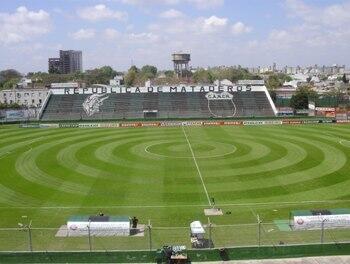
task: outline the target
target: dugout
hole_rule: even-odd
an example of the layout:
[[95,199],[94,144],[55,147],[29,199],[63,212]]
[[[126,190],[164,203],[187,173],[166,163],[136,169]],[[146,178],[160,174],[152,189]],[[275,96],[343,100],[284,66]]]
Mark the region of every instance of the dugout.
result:
[[350,209],[331,209],[299,210],[291,211],[289,217],[289,221],[290,227],[294,230],[315,230],[325,228],[325,229],[340,228],[350,228]]
[[130,221],[130,217],[126,216],[106,216],[102,215],[92,216],[77,216],[77,215],[69,218],[67,222],[67,228],[69,233],[80,232],[84,232],[88,231],[92,235],[108,235],[125,236],[129,236],[130,234],[131,225]]
[[158,110],[143,110],[144,119],[156,119],[158,116]]
[[191,233],[191,237],[194,238],[200,239],[204,239],[205,230],[204,229],[200,221],[193,221],[190,225]]

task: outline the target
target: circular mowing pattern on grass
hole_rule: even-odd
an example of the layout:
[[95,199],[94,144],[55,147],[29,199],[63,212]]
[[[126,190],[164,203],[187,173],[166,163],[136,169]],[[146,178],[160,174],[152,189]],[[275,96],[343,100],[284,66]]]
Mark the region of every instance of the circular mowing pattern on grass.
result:
[[[134,128],[130,129],[50,129],[44,130],[14,129],[6,129],[6,140],[0,137],[0,205],[32,205],[41,204],[62,205],[75,203],[89,205],[112,205],[121,204],[130,205],[207,204],[206,198],[189,145],[181,128]],[[205,128],[185,127],[186,132],[208,193],[222,203],[243,202],[314,200],[336,199],[350,194],[348,174],[349,166],[349,152],[346,147],[350,147],[350,141],[342,139],[350,131],[349,127],[329,127],[313,126],[291,127],[215,127]],[[0,136],[5,134],[0,129]]]
[[[187,142],[180,141],[167,141],[169,142],[156,143],[146,146],[144,150],[147,153],[155,156],[169,158],[192,159],[193,157]],[[191,143],[192,150],[195,154],[195,158],[197,159],[216,158],[226,156],[232,154],[236,151],[236,147],[234,145],[230,144],[212,141],[213,142],[198,142],[195,141]]]
[[350,149],[350,140],[340,140],[339,143],[344,146],[347,147],[349,147]]

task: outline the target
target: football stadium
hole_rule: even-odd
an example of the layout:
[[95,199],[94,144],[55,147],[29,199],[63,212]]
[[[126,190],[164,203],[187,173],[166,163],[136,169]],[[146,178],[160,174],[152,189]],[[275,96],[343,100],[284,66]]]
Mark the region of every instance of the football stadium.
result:
[[[212,248],[224,260],[227,248],[266,249],[265,257],[271,254],[291,255],[287,246],[292,246],[295,255],[302,254],[340,254],[349,250],[347,242],[350,236],[350,185],[349,181],[350,157],[350,126],[347,121],[326,117],[308,117],[288,118],[278,117],[276,108],[263,81],[241,81],[237,85],[157,86],[134,87],[99,85],[87,88],[56,87],[50,90],[36,121],[1,125],[0,130],[0,213],[0,251],[74,252],[85,251],[104,252],[127,251],[160,253],[155,250],[171,248],[175,252],[193,249],[199,250],[193,258],[210,260],[210,254],[203,250]],[[130,253],[122,262],[149,261],[149,255],[134,256]],[[248,258],[241,252],[242,258]]]

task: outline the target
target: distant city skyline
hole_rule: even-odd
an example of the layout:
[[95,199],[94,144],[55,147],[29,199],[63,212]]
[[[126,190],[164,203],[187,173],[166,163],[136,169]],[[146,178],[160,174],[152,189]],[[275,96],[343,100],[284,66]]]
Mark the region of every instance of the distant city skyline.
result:
[[270,66],[275,62],[278,69],[285,66],[340,65],[350,65],[350,0],[272,0],[268,1],[254,0],[142,0],[52,0],[48,1],[30,0],[2,0],[0,8],[0,69],[14,68],[23,73],[31,71],[47,71],[48,58],[56,57],[59,50],[81,50],[84,55],[84,70],[102,66],[109,65],[119,71],[127,70],[133,64],[140,66],[147,64],[154,65],[161,69],[172,69],[171,53],[178,51],[191,52],[191,65],[196,67],[241,65],[245,67]]

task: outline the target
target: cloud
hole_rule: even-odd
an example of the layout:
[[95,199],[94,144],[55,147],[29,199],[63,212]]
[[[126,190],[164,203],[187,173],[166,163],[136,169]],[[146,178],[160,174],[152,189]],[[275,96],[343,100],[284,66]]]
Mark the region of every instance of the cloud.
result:
[[282,61],[285,63],[292,63],[301,65],[319,63],[339,63],[341,64],[350,59],[348,53],[350,38],[350,29],[348,25],[350,24],[350,1],[336,4],[324,5],[313,5],[301,0],[285,0],[284,4],[285,16],[291,20],[288,27],[276,27],[267,34],[267,38],[263,39],[255,40],[250,39],[244,49],[249,52],[251,57],[272,58],[272,60]]
[[160,38],[158,35],[151,32],[144,32],[140,33],[132,33],[128,35],[129,40],[130,40],[133,42],[139,42],[143,43],[150,42],[156,42],[161,39]]
[[29,40],[37,36],[45,34],[51,31],[51,22],[49,13],[41,9],[37,12],[33,11],[29,11],[25,6],[19,6],[14,13],[0,13],[0,44],[6,44],[17,43]]
[[107,39],[115,39],[119,37],[120,36],[120,32],[119,32],[116,30],[112,28],[108,28],[103,31],[103,36]]
[[228,21],[228,19],[226,18],[220,18],[216,16],[211,16],[211,17],[204,19],[202,26],[203,30],[206,32],[215,32],[223,28],[227,25]]
[[91,29],[81,29],[77,31],[72,34],[71,35],[73,39],[77,40],[81,40],[90,39],[95,37],[95,30]]
[[345,26],[346,23],[350,23],[350,3],[349,1],[339,4],[335,4],[323,7],[319,7],[308,5],[302,0],[286,0],[285,5],[287,12],[290,17],[294,17],[301,18],[304,23],[315,24],[324,26],[329,27],[334,27]]
[[132,5],[146,6],[155,5],[175,5],[179,3],[180,3],[181,0],[146,0],[121,0],[122,3]]
[[160,15],[161,18],[171,19],[175,18],[179,18],[183,16],[183,13],[177,10],[173,9],[169,9],[169,10],[162,12]]
[[174,5],[185,4],[185,3],[193,5],[197,8],[200,9],[206,9],[219,7],[223,5],[224,4],[224,0],[120,0],[122,3],[127,4],[139,6],[143,7],[147,6],[151,6],[158,5],[156,6],[163,5]]
[[187,0],[187,2],[188,2],[195,5],[198,9],[205,9],[214,8],[218,7],[223,6],[224,2],[224,0]]
[[244,33],[248,33],[251,32],[252,28],[247,26],[241,22],[239,21],[232,25],[231,30],[234,35],[239,35]]
[[92,21],[96,21],[110,19],[115,19],[121,21],[123,21],[127,19],[128,15],[126,12],[116,11],[118,10],[113,10],[102,4],[86,7],[77,11],[79,17],[86,20]]

